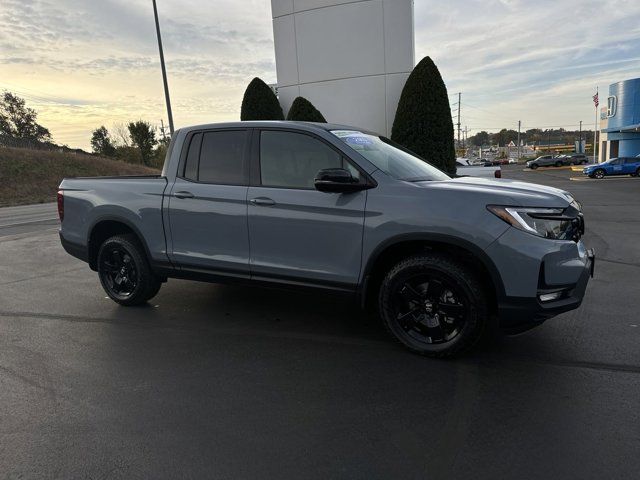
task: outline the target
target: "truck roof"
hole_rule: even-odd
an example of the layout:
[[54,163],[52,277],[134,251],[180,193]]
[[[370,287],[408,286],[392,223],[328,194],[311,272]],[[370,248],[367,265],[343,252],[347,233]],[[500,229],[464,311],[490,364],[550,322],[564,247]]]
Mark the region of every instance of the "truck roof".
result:
[[204,124],[184,127],[178,129],[186,132],[194,130],[198,130],[218,128],[258,128],[273,127],[288,128],[306,131],[315,131],[322,130],[326,131],[335,130],[354,130],[375,135],[377,134],[361,128],[346,125],[330,123],[307,122],[295,121],[237,121],[235,122],[228,122]]

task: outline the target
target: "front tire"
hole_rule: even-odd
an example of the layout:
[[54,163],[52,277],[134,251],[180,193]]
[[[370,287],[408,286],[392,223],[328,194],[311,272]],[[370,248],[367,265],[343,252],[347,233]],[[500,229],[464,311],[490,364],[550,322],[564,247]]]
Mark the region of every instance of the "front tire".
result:
[[112,236],[104,242],[99,249],[97,261],[99,278],[104,290],[111,299],[124,306],[130,306],[143,304],[156,295],[161,287],[161,281],[152,271],[144,250],[135,236],[130,234]]
[[538,167],[538,165],[537,164],[533,164],[529,167],[533,170],[537,169]]
[[461,353],[472,347],[480,337],[488,318],[488,306],[486,294],[477,278],[470,269],[445,255],[434,253],[426,253],[402,260],[389,271],[382,283],[379,295],[379,308],[381,317],[388,332],[400,343],[413,352],[432,357],[450,357]]
[[603,169],[596,169],[593,174],[594,178],[599,179],[601,179],[605,177],[606,173]]
[[563,163],[559,161],[555,163],[555,166],[558,167],[562,167],[563,165]]

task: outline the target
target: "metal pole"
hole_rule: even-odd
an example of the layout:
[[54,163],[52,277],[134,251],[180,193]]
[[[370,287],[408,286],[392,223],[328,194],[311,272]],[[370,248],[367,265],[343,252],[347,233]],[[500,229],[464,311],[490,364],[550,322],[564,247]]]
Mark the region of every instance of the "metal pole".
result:
[[174,126],[171,105],[166,71],[161,36],[158,15],[156,3],[156,0],[152,0],[153,6],[159,51],[162,72],[163,78],[164,88],[170,131],[172,136],[174,132]]
[[585,153],[583,152],[582,152],[581,135],[582,125],[582,121],[580,121],[579,138],[579,144],[578,149],[580,150],[576,153]]
[[459,92],[458,95],[458,114],[457,119],[458,119],[457,123],[457,127],[458,133],[457,131],[458,149],[460,146],[460,141],[461,125],[460,121],[461,109],[461,92]]
[[[598,117],[598,106],[595,106],[595,113],[594,132],[593,153],[593,162],[595,165],[596,161],[596,145],[597,139]],[[598,90],[598,86],[597,88],[596,95],[599,101]]]
[[520,141],[521,122],[522,121],[518,121],[518,127],[517,146],[517,159],[519,162],[521,154]]

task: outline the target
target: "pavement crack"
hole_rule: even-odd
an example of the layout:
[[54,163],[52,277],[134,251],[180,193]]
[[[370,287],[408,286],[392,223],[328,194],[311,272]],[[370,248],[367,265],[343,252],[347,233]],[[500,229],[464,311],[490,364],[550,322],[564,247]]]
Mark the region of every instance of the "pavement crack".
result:
[[596,257],[596,261],[598,262],[598,261],[617,264],[634,267],[636,267],[640,268],[640,264],[631,262],[627,262],[618,260],[614,260]]
[[84,266],[57,272],[48,273],[16,280],[13,280],[8,282],[0,283],[0,286],[3,286],[23,282],[36,279],[67,273],[85,269],[88,267]]

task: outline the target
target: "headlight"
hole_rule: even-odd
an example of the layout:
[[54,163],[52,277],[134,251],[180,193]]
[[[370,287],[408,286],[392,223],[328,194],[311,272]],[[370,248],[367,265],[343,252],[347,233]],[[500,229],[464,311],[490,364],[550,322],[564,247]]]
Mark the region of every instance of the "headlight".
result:
[[535,208],[489,205],[487,209],[506,222],[514,227],[526,232],[545,238],[560,240],[572,240],[576,241],[580,238],[584,231],[584,223],[578,209],[576,209],[573,205],[566,209],[556,208]]

